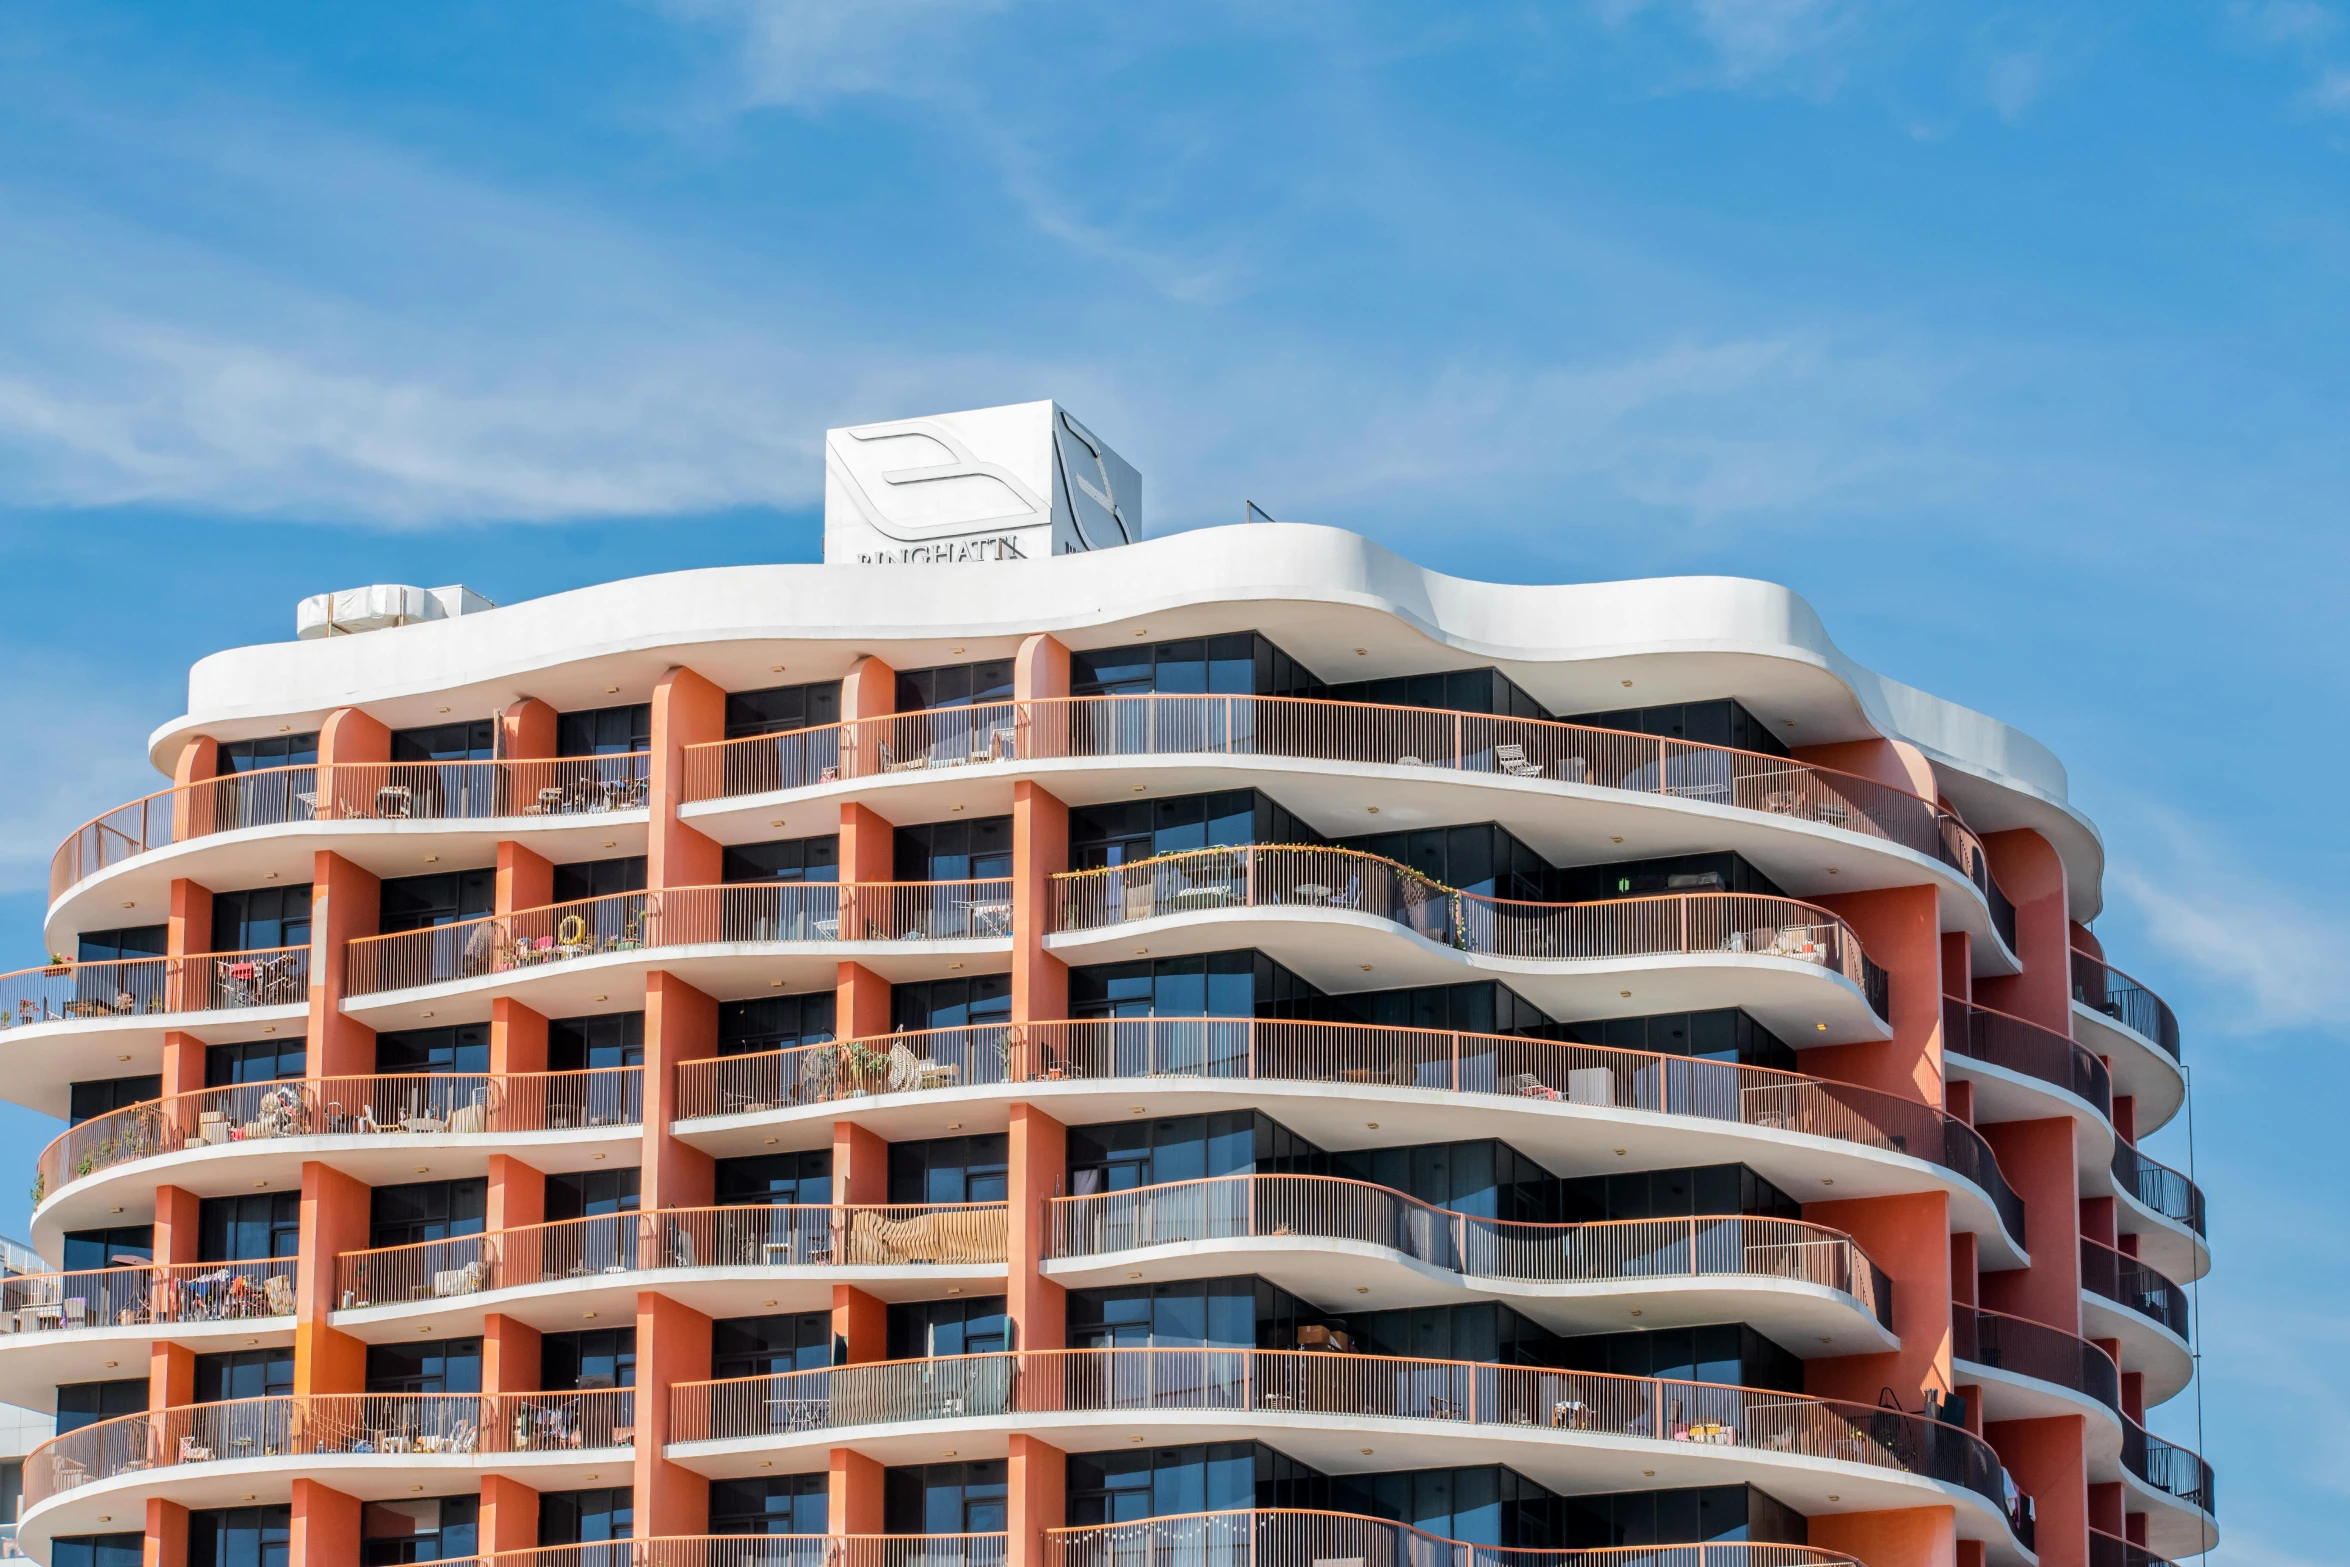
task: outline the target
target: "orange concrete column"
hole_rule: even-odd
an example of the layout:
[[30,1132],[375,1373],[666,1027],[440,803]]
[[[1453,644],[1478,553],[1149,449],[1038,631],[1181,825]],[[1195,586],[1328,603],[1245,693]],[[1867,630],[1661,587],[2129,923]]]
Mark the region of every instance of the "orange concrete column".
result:
[[1015,1432],[1009,1438],[1007,1477],[1007,1522],[1006,1567],[1046,1567],[1047,1559],[1045,1531],[1067,1525],[1066,1453],[1032,1436]]
[[843,961],[836,964],[836,1035],[843,1039],[860,1039],[888,1033],[891,1028],[891,986],[886,978],[860,964]]
[[668,1297],[649,1291],[639,1293],[637,1304],[637,1382],[634,1463],[635,1532],[639,1538],[707,1533],[708,1523],[708,1482],[704,1477],[669,1461],[663,1454],[670,1439],[671,1389],[679,1383],[708,1380],[712,1369],[712,1319]]
[[1973,1002],[1971,961],[1972,941],[1967,932],[1942,932],[1940,939],[1943,994],[1965,1002]]
[[827,1531],[839,1535],[877,1535],[883,1532],[884,1466],[877,1460],[849,1448],[834,1448],[829,1451],[828,1472]]
[[377,934],[380,920],[380,878],[341,856],[321,849],[315,853],[312,883],[312,941],[309,984],[307,1076],[312,1080],[374,1073],[374,1030],[344,1015],[340,1007],[345,991],[346,944],[352,939]]
[[494,912],[502,917],[519,910],[547,907],[553,902],[552,881],[552,863],[542,855],[520,843],[509,840],[498,843],[497,852]]
[[189,1511],[184,1505],[154,1496],[147,1501],[145,1511],[143,1567],[186,1567],[189,1526]]
[[502,1313],[490,1313],[485,1317],[482,1344],[482,1389],[485,1393],[506,1394],[539,1391],[542,1374],[542,1333],[513,1317]]
[[213,807],[216,792],[198,786],[218,775],[218,743],[209,736],[195,736],[184,742],[173,767],[172,841],[184,841],[217,830]]
[[725,692],[693,670],[680,667],[671,669],[654,687],[651,701],[648,884],[652,888],[717,885],[722,879],[722,850],[715,841],[679,820],[676,813],[685,796],[685,746],[721,740],[724,735]]
[[2124,1485],[2119,1481],[2091,1485],[2088,1489],[2088,1526],[2118,1538],[2123,1537],[2125,1526]]
[[1979,1258],[1979,1238],[1971,1232],[1953,1233],[1950,1238],[1951,1294],[1954,1303],[1972,1307],[1978,1305]]
[[2077,1335],[2080,1330],[2079,1191],[2076,1147],[2077,1124],[2067,1116],[2036,1121],[1998,1123],[1981,1129],[2010,1185],[2023,1201],[2031,1267],[1984,1274],[1982,1285],[1985,1304],[1990,1309],[2029,1318]]
[[504,760],[527,760],[553,758],[558,752],[558,714],[550,704],[534,697],[522,697],[507,705],[498,716],[498,755]]
[[361,1555],[361,1503],[356,1497],[331,1489],[317,1480],[297,1477],[292,1483],[292,1499],[289,1560],[305,1567],[358,1567]]
[[1805,1049],[1800,1056],[1803,1069],[1824,1077],[1866,1086],[1939,1108],[1945,1103],[1941,1037],[1943,987],[1937,893],[1924,885],[1822,897],[1813,901],[1843,918],[1856,931],[1867,954],[1887,972],[1894,1038],[1889,1042],[1850,1043]]
[[309,1161],[302,1165],[294,1386],[296,1394],[354,1393],[365,1390],[365,1344],[330,1326],[329,1315],[335,1304],[336,1260],[341,1253],[365,1249],[369,1233],[371,1193],[368,1185],[321,1162]]
[[1809,1543],[1816,1548],[1845,1552],[1872,1567],[1959,1567],[1961,1542],[1956,1539],[1954,1508],[1931,1507],[1867,1513],[1813,1514],[1808,1527]]
[[2085,1458],[2086,1422],[2083,1416],[2059,1416],[2030,1420],[1995,1422],[1986,1426],[1986,1436],[2021,1489],[2032,1497],[2035,1509],[2036,1549],[2042,1567],[2086,1567],[2088,1560],[2088,1489]]
[[1807,1360],[1805,1390],[1812,1395],[1873,1404],[1884,1386],[1894,1388],[1907,1408],[1920,1408],[1924,1390],[1952,1391],[1951,1338],[1952,1277],[1947,1196],[1940,1192],[1804,1204],[1804,1219],[1849,1233],[1893,1282],[1894,1331],[1901,1343],[1900,1350]]
[[149,1410],[156,1411],[184,1407],[194,1403],[194,1379],[196,1352],[187,1346],[156,1340],[150,1345],[149,1365]]
[[2017,953],[2024,971],[2017,975],[1985,978],[1976,983],[1977,1002],[2071,1037],[2070,923],[2065,868],[2051,843],[2034,831],[2019,829],[1989,835],[1983,840],[1994,878],[2016,908]]
[[387,726],[357,708],[343,708],[331,713],[320,727],[317,754],[317,799],[321,817],[341,817],[372,813],[381,765],[389,762],[391,733]]
[[511,1477],[493,1474],[483,1476],[480,1491],[480,1512],[476,1547],[484,1555],[533,1549],[538,1545],[539,1492]]
[[490,1233],[543,1223],[546,1175],[513,1155],[493,1154],[489,1157],[485,1228]]
[[641,1207],[645,1209],[710,1206],[714,1201],[715,1163],[710,1155],[677,1139],[670,1130],[676,1115],[677,1067],[684,1062],[716,1056],[718,1002],[672,974],[657,970],[646,975],[645,1058],[643,1073],[644,1144],[641,1165]]
[[2094,1241],[2110,1248],[2117,1245],[2117,1212],[2115,1198],[2081,1199],[2078,1205],[2078,1231],[2081,1238]]
[[894,874],[894,827],[883,817],[862,803],[848,802],[841,805],[838,832],[838,873],[840,880],[839,938],[844,941],[864,939],[871,917],[887,918],[883,908],[877,905],[870,916],[862,906],[864,885],[892,882]]
[[833,1125],[833,1187],[835,1203],[858,1205],[880,1205],[888,1202],[888,1143],[877,1134],[853,1122],[842,1120]]
[[1034,1106],[1022,1103],[1009,1107],[1008,1220],[1009,1239],[1007,1313],[1014,1327],[1016,1348],[1024,1352],[1064,1348],[1066,1338],[1065,1288],[1040,1274],[1049,1238],[1046,1203],[1057,1194],[1066,1169],[1066,1133],[1064,1125]]
[[210,889],[185,878],[175,878],[170,885],[167,921],[167,953],[176,957],[213,951],[212,912],[213,895]]
[[548,1070],[548,1018],[511,997],[499,997],[492,1000],[489,1071],[494,1075],[538,1073]]
[[[2136,1127],[2134,1096],[2120,1095],[2113,1098],[2110,1120],[2116,1135],[2124,1142],[2134,1146],[2138,1139]],[[2110,1075],[2112,1067],[2111,1057],[2100,1057]]]
[[1013,786],[1013,913],[1012,1020],[1016,1023],[1058,1021],[1068,1016],[1068,970],[1066,962],[1046,951],[1044,941],[1052,926],[1054,876],[1069,869],[1069,813],[1067,805],[1030,780],[1019,780]]
[[156,1188],[151,1251],[157,1264],[191,1264],[202,1260],[200,1252],[200,1200],[197,1194],[175,1186],[163,1186]]
[[[203,1105],[193,1097],[205,1086],[207,1044],[195,1035],[170,1030],[163,1036],[160,1093],[172,1105],[166,1114],[181,1137],[194,1137]],[[186,1260],[195,1260],[192,1252]],[[158,1250],[156,1259],[163,1260]]]
[[887,1332],[886,1303],[863,1290],[843,1284],[833,1286],[832,1329],[838,1346],[849,1364],[863,1364],[887,1359]]
[[844,723],[890,715],[896,711],[896,671],[873,654],[859,657],[842,681],[841,698],[841,716]]

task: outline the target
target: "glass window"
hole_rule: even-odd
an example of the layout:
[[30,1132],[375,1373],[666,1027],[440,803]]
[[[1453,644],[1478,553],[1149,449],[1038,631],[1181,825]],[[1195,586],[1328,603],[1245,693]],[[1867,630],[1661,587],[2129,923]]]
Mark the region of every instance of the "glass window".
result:
[[1009,815],[962,821],[935,822],[897,828],[894,835],[894,879],[903,882],[955,882],[1009,877],[1012,873],[1012,819]]
[[188,1515],[187,1567],[287,1567],[290,1550],[290,1507],[281,1505],[191,1511]]
[[900,1032],[1006,1023],[1010,1018],[1011,982],[1008,973],[959,979],[900,984],[892,987],[892,1026]]
[[494,759],[497,722],[490,719],[454,722],[392,732],[390,756],[393,762],[472,761]]
[[[57,1537],[50,1542],[50,1567],[142,1567],[144,1556],[144,1535],[137,1532]],[[7,1519],[13,1521],[18,1515],[17,1498],[2,1498]]]
[[565,713],[558,715],[557,756],[566,758],[646,752],[650,749],[650,704],[634,704]]
[[899,672],[896,678],[896,706],[901,713],[1010,701],[1013,694],[1014,660],[1004,659]]
[[194,1371],[194,1403],[210,1403],[239,1399],[290,1396],[294,1389],[294,1349],[288,1347],[201,1354],[196,1357]]
[[373,1393],[465,1393],[481,1391],[481,1340],[476,1337],[369,1345],[366,1354],[366,1391]]
[[1070,812],[1070,867],[1077,870],[1097,869],[1194,849],[1252,844],[1322,843],[1322,836],[1259,790],[1235,790],[1080,808]]
[[1322,996],[1310,984],[1262,954],[1244,950],[1075,968],[1069,974],[1071,1017],[1082,1019],[1113,1017],[1282,1017],[1306,1015],[1316,1010]]
[[252,1261],[299,1256],[300,1192],[288,1191],[201,1199],[199,1206],[199,1260],[207,1262]]
[[735,739],[785,732],[840,723],[840,681],[785,686],[729,694],[725,704],[725,739]]
[[1329,1317],[1274,1285],[1249,1275],[1069,1291],[1066,1298],[1069,1343],[1076,1348],[1206,1347],[1295,1349],[1298,1326],[1326,1323]]
[[635,1387],[636,1351],[636,1329],[629,1327],[542,1335],[540,1387],[551,1391],[594,1390]]
[[486,1208],[486,1177],[383,1185],[372,1189],[370,1247],[375,1249],[482,1233]]
[[1557,873],[1542,857],[1498,824],[1487,823],[1365,835],[1339,840],[1340,845],[1402,863],[1449,888],[1483,897],[1521,901],[1546,901]]
[[489,1028],[487,1024],[469,1024],[383,1033],[376,1035],[376,1071],[380,1074],[456,1074],[487,1073],[489,1066]]
[[313,766],[317,760],[317,733],[309,732],[246,740],[223,742],[219,745],[217,768],[219,774],[234,774],[292,766]]
[[1742,1485],[1561,1497],[1557,1541],[1561,1548],[1691,1544],[1725,1542],[1807,1543],[1807,1519],[1766,1493]]
[[724,848],[722,876],[726,883],[789,882],[805,881],[832,882],[839,880],[838,841],[837,833],[800,838],[731,846]]
[[980,1134],[891,1144],[889,1151],[889,1203],[896,1204],[1003,1202],[1008,1196],[1008,1134]]
[[1695,1012],[1593,1020],[1560,1025],[1554,1037],[1597,1046],[1760,1066],[1792,1071],[1800,1068],[1794,1051],[1768,1029],[1738,1008]]
[[1567,1222],[1746,1215],[1801,1219],[1801,1204],[1743,1164],[1727,1164],[1704,1167],[1624,1172],[1573,1178],[1562,1183],[1563,1220]]
[[495,869],[486,868],[382,880],[379,889],[379,932],[388,934],[430,928],[491,915],[495,910]]
[[1199,693],[1298,696],[1312,694],[1319,686],[1312,673],[1264,637],[1252,632],[1162,642],[1145,647],[1124,646],[1072,652],[1072,693],[1076,695],[1190,694]]
[[884,1529],[886,1533],[940,1535],[1003,1532],[1007,1525],[1007,1463],[1003,1460],[981,1460],[894,1467],[884,1470]]
[[80,962],[105,962],[163,955],[167,951],[168,926],[161,924],[82,933],[78,938],[77,957]]
[[549,1026],[549,1071],[572,1071],[642,1065],[644,1060],[644,1013],[638,1011],[551,1020]]
[[545,1177],[544,1200],[545,1219],[549,1222],[637,1211],[640,1197],[640,1170],[635,1167],[583,1172],[550,1174]]
[[826,1533],[828,1525],[828,1475],[815,1473],[737,1480],[714,1480],[710,1487],[710,1528],[715,1535],[781,1534],[786,1535],[818,1535]]
[[459,1494],[447,1497],[368,1502],[362,1505],[362,1567],[403,1567],[407,1564],[473,1558],[479,1548],[479,1497]]
[[56,1430],[59,1435],[105,1420],[145,1412],[149,1406],[149,1383],[146,1377],[105,1381],[59,1384],[56,1389]]
[[834,1334],[830,1312],[816,1312],[722,1319],[713,1323],[713,1379],[777,1375],[794,1371],[819,1369],[836,1363]]
[[1711,701],[1614,710],[1569,716],[1564,721],[1582,726],[1681,739],[1783,757],[1791,754],[1783,741],[1764,723],[1734,698]]
[[207,1087],[300,1079],[306,1074],[306,1040],[297,1038],[280,1041],[259,1041],[208,1046],[205,1053],[205,1083]]
[[161,1078],[158,1073],[74,1083],[69,1088],[69,1124],[77,1125],[89,1119],[138,1104],[156,1101],[161,1098]]
[[828,1204],[831,1200],[832,1149],[826,1148],[787,1153],[722,1159],[716,1161],[715,1195],[718,1206],[770,1205],[775,1206]]
[[80,1272],[152,1261],[152,1225],[135,1225],[68,1232],[64,1237],[64,1253],[60,1266],[67,1272]]
[[633,1492],[629,1486],[598,1489],[541,1493],[539,1511],[539,1544],[544,1547],[630,1539],[633,1533]]
[[1358,1351],[1377,1355],[1521,1365],[1555,1365],[1557,1336],[1506,1307],[1489,1301],[1440,1307],[1412,1308],[1349,1314],[1344,1320]]
[[1738,853],[1727,851],[1563,868],[1554,873],[1554,888],[1559,901],[1584,902],[1675,892],[1727,892],[1784,898],[1783,890]]
[[308,945],[311,938],[312,889],[308,883],[219,893],[212,900],[211,950],[223,952],[255,951]]
[[1186,1180],[1252,1173],[1323,1173],[1315,1166],[1325,1157],[1313,1145],[1258,1111],[1227,1111],[1204,1115],[1112,1122],[1067,1129],[1068,1189],[1073,1196]]
[[[1745,1324],[1716,1324],[1628,1333],[1581,1336],[1559,1340],[1559,1358],[1552,1363],[1571,1369],[1640,1377],[1725,1384],[1795,1393],[1803,1389],[1803,1363],[1783,1348]],[[1674,1414],[1669,1389],[1667,1419],[1691,1418],[1684,1400],[1683,1413]]]
[[1005,1296],[993,1296],[891,1304],[887,1309],[887,1357],[892,1360],[921,1359],[1002,1352],[1010,1348]]
[[783,996],[720,1004],[718,1055],[729,1056],[765,1052],[827,1041],[834,1037],[836,993],[829,989],[796,996]]
[[1072,1527],[1202,1512],[1281,1507],[1318,1509],[1325,1501],[1328,1482],[1317,1471],[1259,1443],[1228,1442],[1155,1449],[1128,1449],[1069,1454],[1067,1469],[1068,1516]]
[[642,891],[646,889],[648,860],[646,856],[627,856],[594,861],[560,864],[553,867],[552,902],[563,903]]

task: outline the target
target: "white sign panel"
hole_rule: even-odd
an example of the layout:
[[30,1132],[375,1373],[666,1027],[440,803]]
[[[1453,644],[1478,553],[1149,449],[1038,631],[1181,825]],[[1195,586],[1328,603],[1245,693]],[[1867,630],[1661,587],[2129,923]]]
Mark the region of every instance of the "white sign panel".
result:
[[828,564],[936,564],[1042,558],[1128,544],[1141,536],[1141,478],[1135,470],[1056,403],[1043,401],[829,430],[826,436],[825,559]]

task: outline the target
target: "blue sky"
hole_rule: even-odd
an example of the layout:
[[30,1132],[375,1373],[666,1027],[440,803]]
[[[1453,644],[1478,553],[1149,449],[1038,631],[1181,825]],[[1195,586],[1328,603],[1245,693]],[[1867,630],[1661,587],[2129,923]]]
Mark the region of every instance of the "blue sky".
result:
[[[1234,520],[1243,502],[1364,531],[1447,571],[1523,581],[1728,571],[1795,585],[1864,662],[2017,723],[2057,748],[2113,853],[2106,945],[2179,1007],[2198,1084],[2196,1169],[2212,1200],[2219,1269],[2203,1290],[2203,1433],[2231,1542],[2212,1559],[2288,1567],[2335,1558],[2350,1485],[2350,1406],[2312,1392],[2350,1353],[2350,1231],[2335,1213],[2350,991],[2341,912],[2346,454],[2350,454],[2350,3],[1938,6],[1841,0],[1596,0],[1589,4],[1080,6],[1033,0],[684,0],[639,4],[345,6],[18,0],[0,12],[0,608],[11,787],[0,791],[0,915],[31,962],[48,851],[73,821],[153,786],[140,741],[182,705],[186,663],[216,647],[285,636],[299,595],[373,580],[466,581],[503,602],[661,565],[814,558],[823,427],[1049,395],[1071,406],[1145,472],[1151,532]],[[9,1112],[0,1223],[21,1232],[37,1118]],[[2192,1394],[2154,1423],[2196,1442]],[[2183,1125],[2152,1146],[2184,1167]]]

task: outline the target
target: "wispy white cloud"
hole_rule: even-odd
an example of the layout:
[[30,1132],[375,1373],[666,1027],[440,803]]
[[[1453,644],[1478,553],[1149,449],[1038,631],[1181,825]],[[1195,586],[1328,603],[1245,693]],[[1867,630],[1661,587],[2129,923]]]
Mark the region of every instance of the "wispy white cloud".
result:
[[1021,0],[661,0],[664,9],[682,19],[731,29],[740,41],[743,92],[748,102],[807,108],[855,94],[882,93],[895,97],[922,98],[961,82],[964,64],[956,58],[960,30],[971,21],[1011,9]]
[[1759,85],[1789,86],[1821,96],[1832,94],[1849,73],[1844,51],[1861,27],[1867,7],[1859,0],[1597,0],[1594,10],[1606,24],[1618,26],[1651,15],[1685,31],[1708,51],[1711,67],[1699,83],[1736,87]]
[[2228,23],[2239,41],[2255,49],[2284,52],[2298,60],[2311,75],[2307,84],[2295,97],[2306,110],[2323,115],[2350,114],[2350,66],[2339,57],[2344,18],[2335,10],[2310,0],[2248,0],[2228,6]]

